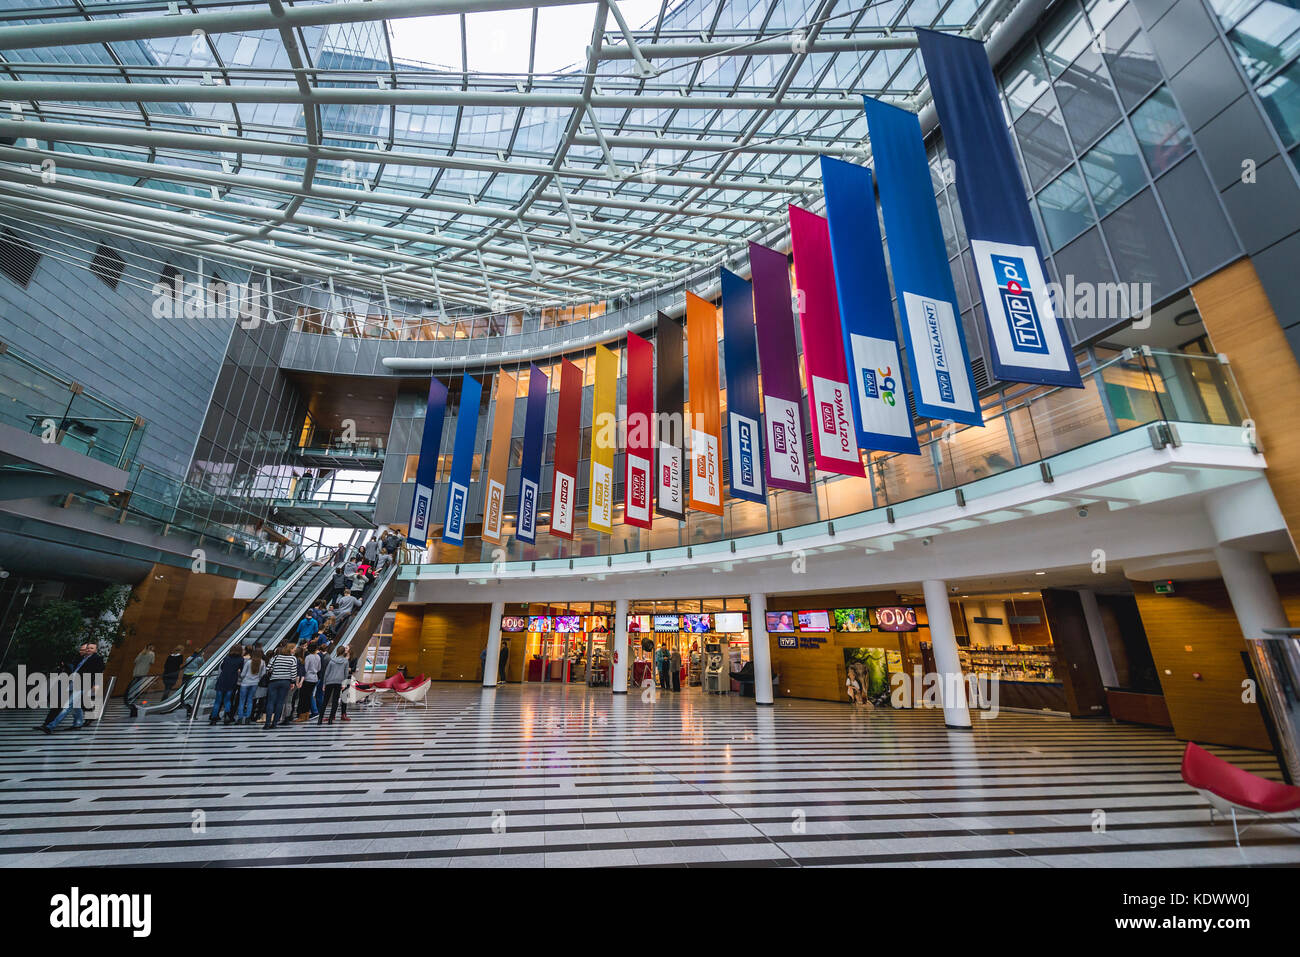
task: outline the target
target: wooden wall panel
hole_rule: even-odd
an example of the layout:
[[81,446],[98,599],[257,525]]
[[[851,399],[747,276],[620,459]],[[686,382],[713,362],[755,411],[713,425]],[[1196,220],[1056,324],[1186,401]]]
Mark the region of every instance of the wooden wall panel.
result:
[[1175,733],[1180,738],[1200,742],[1272,750],[1257,703],[1242,702],[1242,682],[1248,677],[1241,656],[1246,647],[1225,587],[1219,580],[1177,582],[1175,595],[1156,595],[1149,587],[1137,586],[1136,599]]
[[435,680],[456,681],[480,681],[480,654],[487,644],[490,609],[489,604],[438,604],[416,605],[398,605],[391,644],[388,673],[395,673],[399,666],[404,664],[411,675],[423,674]]
[[1239,260],[1191,287],[1192,294],[1214,349],[1227,355],[1268,462],[1265,474],[1287,524],[1294,547],[1300,535],[1300,443],[1294,439],[1294,410],[1300,407],[1300,367],[1249,258]]

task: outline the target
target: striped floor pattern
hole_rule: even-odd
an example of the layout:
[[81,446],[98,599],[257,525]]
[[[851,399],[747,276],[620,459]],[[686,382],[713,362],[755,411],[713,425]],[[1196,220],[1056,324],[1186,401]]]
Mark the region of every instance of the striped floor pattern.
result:
[[[0,713],[0,866],[846,866],[1106,867],[1300,864],[1300,825],[1257,824],[1234,846],[1230,825],[1211,826],[1206,804],[1179,780],[1180,743],[1169,733],[1143,727],[1005,713],[966,732],[947,731],[937,712],[860,712],[830,703],[787,701],[760,710],[749,700],[684,693],[651,701],[578,687],[513,685],[488,693],[471,684],[435,685],[426,708],[364,710],[346,725],[299,725],[271,732],[162,717],[129,720],[118,707],[92,730],[42,735],[29,712]],[[1244,768],[1277,776],[1271,756],[1213,747]]]

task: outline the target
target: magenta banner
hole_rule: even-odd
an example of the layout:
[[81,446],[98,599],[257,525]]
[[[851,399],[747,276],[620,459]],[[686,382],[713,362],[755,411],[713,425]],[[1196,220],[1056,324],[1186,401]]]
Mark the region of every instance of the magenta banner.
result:
[[804,434],[800,384],[788,260],[782,253],[751,242],[749,252],[755,323],[764,401],[764,420],[768,485],[773,488],[810,492],[810,486]]
[[789,214],[803,345],[803,356],[812,418],[815,464],[819,471],[861,477],[865,475],[857,443],[855,420],[845,357],[827,220],[790,204]]

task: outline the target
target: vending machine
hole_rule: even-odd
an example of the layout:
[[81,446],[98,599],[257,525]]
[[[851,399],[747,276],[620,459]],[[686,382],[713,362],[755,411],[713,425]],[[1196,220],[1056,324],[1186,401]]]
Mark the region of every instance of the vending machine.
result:
[[719,640],[706,640],[704,647],[703,690],[707,693],[726,694],[730,688],[729,653],[728,642]]

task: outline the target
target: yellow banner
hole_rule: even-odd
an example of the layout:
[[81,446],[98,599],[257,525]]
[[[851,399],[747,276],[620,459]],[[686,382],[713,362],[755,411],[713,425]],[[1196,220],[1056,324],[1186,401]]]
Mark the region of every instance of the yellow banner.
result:
[[503,371],[498,371],[493,401],[493,422],[489,460],[484,486],[483,517],[481,538],[490,543],[501,544],[503,518],[509,455],[517,386],[515,377]]
[[614,479],[613,470],[617,439],[617,412],[616,408],[618,360],[614,353],[606,347],[597,345],[595,349],[595,372],[590,456],[591,464],[588,510],[588,527],[606,533],[612,533]]

